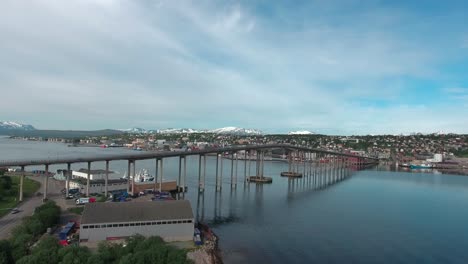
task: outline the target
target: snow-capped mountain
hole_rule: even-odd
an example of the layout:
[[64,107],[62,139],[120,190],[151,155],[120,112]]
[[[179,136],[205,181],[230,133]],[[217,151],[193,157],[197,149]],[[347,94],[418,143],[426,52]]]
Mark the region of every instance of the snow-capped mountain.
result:
[[19,123],[10,121],[0,121],[0,129],[5,130],[35,130],[35,129],[32,125],[24,124]]
[[169,134],[193,133],[199,133],[203,131],[201,131],[189,128],[168,128],[166,129],[162,129],[158,130],[158,133]]
[[120,131],[128,133],[136,133],[134,134],[141,133],[148,133],[148,130],[142,128],[134,127],[135,128],[123,129],[117,129]]
[[263,132],[259,130],[253,129],[249,129],[234,127],[223,127],[225,128],[220,128],[208,131],[211,133],[224,134],[246,135],[259,135],[263,134]]
[[315,133],[306,130],[302,130],[300,131],[294,131],[288,132],[288,135],[311,135]]
[[151,133],[172,134],[176,134],[199,133],[213,133],[220,134],[243,135],[259,135],[263,134],[262,131],[254,129],[249,129],[234,127],[226,127],[210,130],[204,130],[188,128],[171,128],[155,130],[146,130],[141,128],[121,129],[118,130],[128,133],[136,133],[134,134],[141,133],[139,134],[146,133]]

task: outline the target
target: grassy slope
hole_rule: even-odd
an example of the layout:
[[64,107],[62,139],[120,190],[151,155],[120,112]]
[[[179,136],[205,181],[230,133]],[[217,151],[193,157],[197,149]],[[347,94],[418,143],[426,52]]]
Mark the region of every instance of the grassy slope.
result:
[[[9,212],[8,208],[13,208],[17,206],[18,202],[18,195],[14,196],[12,196],[6,197],[0,201],[0,218]],[[41,184],[37,182],[26,178],[24,180],[24,198],[30,197],[31,196],[39,189],[40,185]],[[17,191],[18,194],[19,192],[20,176],[12,176],[12,188]]]

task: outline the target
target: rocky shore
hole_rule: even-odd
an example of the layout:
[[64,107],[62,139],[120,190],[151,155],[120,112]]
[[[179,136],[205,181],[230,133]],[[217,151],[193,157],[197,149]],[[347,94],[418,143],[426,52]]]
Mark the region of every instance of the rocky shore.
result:
[[222,264],[223,262],[221,257],[221,253],[218,247],[218,238],[207,225],[203,224],[199,224],[198,227],[202,233],[204,242],[202,246],[196,250],[188,253],[187,256],[190,259],[196,264]]

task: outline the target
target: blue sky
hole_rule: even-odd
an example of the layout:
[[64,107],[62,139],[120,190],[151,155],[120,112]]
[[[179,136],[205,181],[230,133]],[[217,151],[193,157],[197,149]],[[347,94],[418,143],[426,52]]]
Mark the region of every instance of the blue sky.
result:
[[45,129],[90,129],[135,127],[152,128],[182,127],[211,128],[234,126],[260,129],[270,133],[304,129],[325,134],[371,134],[445,131],[468,134],[468,5],[463,1],[334,1],[209,1],[61,0],[27,1],[5,0],[0,2],[0,77],[1,89],[0,120],[20,121]]

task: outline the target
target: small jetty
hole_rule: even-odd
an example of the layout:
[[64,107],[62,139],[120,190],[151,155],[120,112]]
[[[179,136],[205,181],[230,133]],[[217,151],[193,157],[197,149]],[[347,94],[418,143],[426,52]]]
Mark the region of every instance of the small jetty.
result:
[[260,183],[272,183],[272,179],[271,177],[259,176],[249,176],[247,179],[247,181],[251,182]]
[[303,175],[302,173],[294,172],[282,172],[279,174],[283,177],[297,178],[301,178]]

